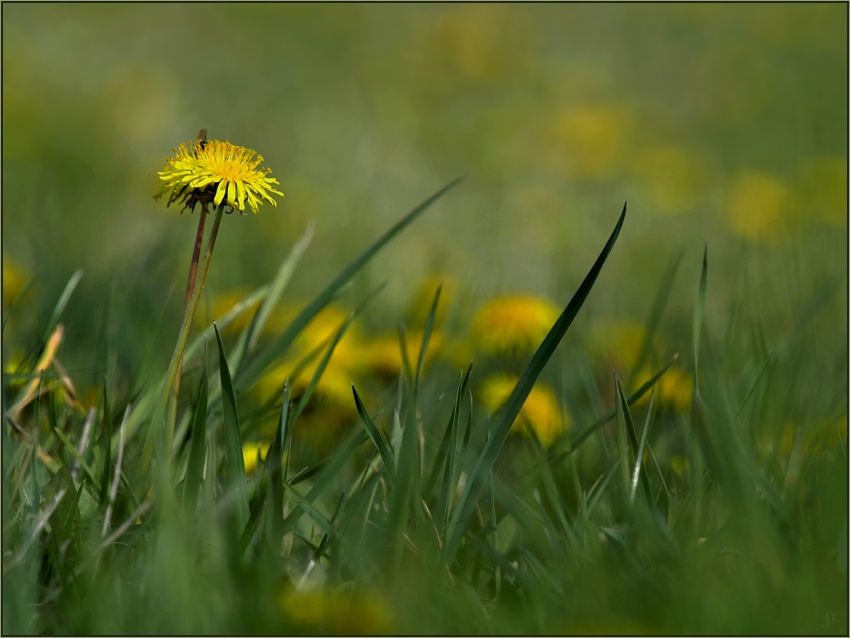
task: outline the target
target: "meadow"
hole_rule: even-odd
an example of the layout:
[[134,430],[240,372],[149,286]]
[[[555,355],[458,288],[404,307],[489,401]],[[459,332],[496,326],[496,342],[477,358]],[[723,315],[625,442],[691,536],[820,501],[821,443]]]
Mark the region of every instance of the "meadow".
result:
[[848,631],[847,5],[841,4],[548,5],[26,4],[3,4],[2,628],[4,634],[753,634],[846,635]]

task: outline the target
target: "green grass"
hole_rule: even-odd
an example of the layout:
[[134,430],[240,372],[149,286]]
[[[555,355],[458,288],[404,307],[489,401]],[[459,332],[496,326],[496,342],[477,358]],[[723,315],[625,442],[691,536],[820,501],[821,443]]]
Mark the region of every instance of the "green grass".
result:
[[[3,376],[3,630],[7,633],[832,633],[847,633],[847,459],[845,387],[831,385],[837,399],[819,422],[788,391],[805,359],[810,330],[801,318],[783,342],[758,349],[759,335],[733,327],[724,340],[705,318],[712,291],[706,252],[689,318],[664,319],[678,265],[695,257],[684,252],[672,260],[648,308],[647,334],[634,369],[619,372],[632,378],[644,361],[656,364],[651,377],[633,392],[614,370],[584,380],[607,408],[601,413],[569,382],[560,391],[574,424],[549,451],[532,439],[508,436],[537,379],[557,368],[568,376],[593,366],[577,338],[570,353],[583,364],[567,367],[560,346],[595,288],[615,285],[604,277],[606,260],[617,261],[617,238],[629,232],[625,208],[597,259],[536,352],[521,363],[525,369],[503,409],[492,415],[472,400],[478,366],[424,365],[440,302],[439,289],[429,310],[419,351],[382,392],[351,389],[356,416],[326,454],[307,456],[300,448],[308,413],[321,424],[321,407],[309,403],[336,347],[352,322],[353,313],[326,345],[311,382],[298,398],[285,383],[274,405],[271,452],[251,476],[243,465],[242,436],[267,427],[251,388],[290,347],[307,325],[382,248],[457,183],[453,182],[412,210],[349,264],[276,337],[260,337],[313,231],[292,250],[273,280],[248,296],[263,303],[238,335],[224,330],[251,303],[244,301],[189,344],[174,444],[145,462],[145,441],[163,381],[134,379],[138,394],[117,390],[113,369],[105,370],[98,408],[89,414],[68,402],[58,371]],[[690,411],[676,411],[658,401],[657,389],[673,362],[652,357],[651,336],[670,325],[690,335],[694,350],[686,358],[695,382]],[[56,327],[80,277],[76,273],[57,302],[42,333],[40,351]],[[778,428],[796,411],[797,428],[789,444]],[[30,396],[21,389],[35,378],[38,386]],[[674,471],[672,458],[681,458],[685,470]]]

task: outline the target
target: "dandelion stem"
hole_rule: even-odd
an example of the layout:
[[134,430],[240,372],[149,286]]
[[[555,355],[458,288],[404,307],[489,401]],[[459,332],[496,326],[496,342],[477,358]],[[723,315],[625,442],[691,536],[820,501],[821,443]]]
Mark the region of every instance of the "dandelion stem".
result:
[[[190,268],[188,277],[183,310],[181,321],[185,321],[191,302],[195,287],[203,240],[206,218],[208,214],[206,202],[201,209]],[[167,410],[167,420],[169,432],[173,432],[173,428],[176,421],[176,414],[182,376],[183,355],[181,351],[179,358],[172,397]]]
[[[223,206],[219,206],[216,211],[216,215],[207,245],[207,249],[203,264],[197,284],[193,292],[190,303],[184,315],[180,333],[171,361],[163,392],[163,402],[166,406],[174,388],[179,369],[182,368],[182,359],[195,313],[198,306],[211,260],[213,250],[223,214]],[[165,452],[167,456],[171,448],[174,431],[174,423],[172,420],[168,425]]]

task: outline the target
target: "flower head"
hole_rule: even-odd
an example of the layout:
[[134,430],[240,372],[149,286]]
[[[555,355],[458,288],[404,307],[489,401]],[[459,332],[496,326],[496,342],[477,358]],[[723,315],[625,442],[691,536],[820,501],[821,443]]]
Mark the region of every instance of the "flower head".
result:
[[502,296],[491,299],[479,310],[472,322],[473,341],[481,350],[489,354],[506,353],[510,354],[534,349],[540,344],[558,317],[558,309],[546,300],[529,296]]
[[277,206],[271,194],[284,195],[273,187],[280,184],[275,178],[269,177],[270,169],[258,169],[264,158],[253,150],[216,140],[206,141],[202,139],[195,143],[183,144],[175,150],[176,156],[167,160],[163,171],[158,173],[164,183],[155,196],[156,200],[169,193],[168,204],[178,200],[191,210],[196,203],[213,203],[216,207],[225,204],[241,212],[245,210],[246,202],[256,214],[263,200]]

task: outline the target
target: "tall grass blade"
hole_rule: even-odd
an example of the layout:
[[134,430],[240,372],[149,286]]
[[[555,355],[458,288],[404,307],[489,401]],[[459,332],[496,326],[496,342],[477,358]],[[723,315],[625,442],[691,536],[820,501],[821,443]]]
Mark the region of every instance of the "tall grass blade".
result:
[[302,310],[281,335],[244,369],[237,380],[237,387],[241,389],[248,387],[258,380],[266,369],[284,352],[313,317],[332,299],[336,292],[356,274],[380,250],[432,204],[463,179],[457,178],[436,192],[402,218],[351,262]]
[[449,563],[453,561],[462,539],[468,527],[484,482],[520,410],[541,372],[575,318],[591,290],[602,268],[616,241],[625,219],[626,204],[608,241],[593,266],[557,321],[533,356],[503,408],[493,433],[473,469],[451,522],[445,547],[445,557]]
[[392,451],[377,426],[367,412],[359,395],[353,383],[352,390],[357,411],[364,425],[366,432],[377,448],[391,479],[395,478],[395,462]]
[[290,387],[288,380],[285,384],[280,421],[267,460],[269,465],[268,508],[266,520],[268,537],[275,551],[279,551],[282,532],[284,498],[283,451],[289,437]]
[[183,503],[184,513],[188,516],[194,516],[197,503],[197,499],[203,479],[203,472],[205,456],[207,402],[208,396],[208,377],[205,367],[201,379],[198,397],[195,408],[194,418],[192,423],[190,451],[183,489]]
[[292,248],[289,254],[283,262],[271,283],[267,294],[250,325],[247,349],[253,351],[262,332],[273,311],[277,305],[293,274],[302,257],[312,240],[315,228],[315,223],[311,219],[304,233]]
[[235,396],[225,352],[217,326],[214,321],[214,326],[219,352],[220,372],[224,426],[225,469],[224,476],[227,487],[234,490],[236,495],[236,525],[240,533],[245,527],[249,519],[248,499],[239,422]]
[[78,269],[71,277],[66,285],[55,306],[52,315],[43,332],[45,342],[56,328],[63,312],[70,298],[82,277],[83,273],[83,269]]

